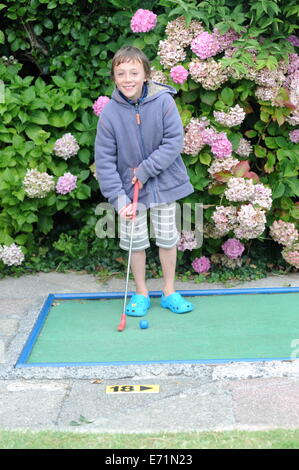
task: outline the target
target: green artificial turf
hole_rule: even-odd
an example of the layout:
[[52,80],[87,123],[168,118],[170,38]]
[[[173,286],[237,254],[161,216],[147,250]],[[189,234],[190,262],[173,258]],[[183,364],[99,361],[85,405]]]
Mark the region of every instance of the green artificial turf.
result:
[[195,306],[193,311],[183,315],[175,314],[161,307],[159,298],[151,298],[151,307],[145,318],[149,323],[149,329],[139,329],[139,318],[127,317],[127,328],[121,333],[117,329],[121,316],[123,303],[123,299],[67,300],[55,300],[51,308],[27,362],[31,364],[36,363],[99,363],[146,361],[150,362],[161,361],[185,361],[290,358],[292,352],[291,341],[299,336],[298,306],[299,302],[299,293],[280,293],[278,294],[250,294],[193,296],[187,297]]

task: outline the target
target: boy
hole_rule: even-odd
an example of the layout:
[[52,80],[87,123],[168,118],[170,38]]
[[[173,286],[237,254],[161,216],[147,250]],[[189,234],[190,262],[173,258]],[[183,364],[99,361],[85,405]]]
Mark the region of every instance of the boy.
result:
[[180,153],[182,149],[184,132],[180,116],[172,96],[177,93],[174,88],[150,80],[151,69],[149,61],[142,51],[135,47],[124,46],[115,55],[112,61],[111,74],[116,87],[110,100],[102,112],[98,124],[95,146],[95,163],[101,192],[115,208],[121,217],[120,247],[129,250],[129,227],[132,222],[132,203],[134,183],[138,181],[139,187],[139,203],[144,209],[139,212],[136,218],[131,260],[131,267],[136,286],[136,291],[126,309],[126,314],[133,316],[144,316],[151,304],[145,279],[146,254],[144,250],[150,246],[148,237],[146,209],[151,208],[150,213],[155,232],[164,281],[161,305],[175,313],[185,313],[193,309],[193,305],[175,291],[174,283],[177,251],[176,245],[180,238],[175,223],[176,200],[185,197],[194,191]]

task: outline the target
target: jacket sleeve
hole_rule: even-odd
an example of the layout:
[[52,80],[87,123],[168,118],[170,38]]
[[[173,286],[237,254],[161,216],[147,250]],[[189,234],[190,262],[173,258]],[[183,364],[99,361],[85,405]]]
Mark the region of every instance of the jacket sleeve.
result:
[[96,174],[99,184],[101,192],[105,198],[107,198],[109,203],[113,205],[116,210],[118,211],[131,202],[131,201],[126,194],[117,168],[117,144],[113,133],[113,129],[109,126],[109,122],[101,117],[98,122],[95,144],[95,156]]
[[171,95],[167,93],[163,96],[165,97],[163,113],[163,122],[160,124],[163,125],[163,137],[161,143],[158,148],[149,155],[137,168],[135,172],[138,179],[144,184],[150,177],[154,177],[171,165],[181,152],[184,144],[184,131],[180,115],[174,100]]

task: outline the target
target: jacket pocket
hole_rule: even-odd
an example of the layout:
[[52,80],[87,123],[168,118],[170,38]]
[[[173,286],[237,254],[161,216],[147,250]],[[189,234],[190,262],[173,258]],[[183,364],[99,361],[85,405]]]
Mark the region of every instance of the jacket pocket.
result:
[[180,164],[176,159],[169,167],[160,173],[158,177],[159,185],[160,190],[164,191],[168,189],[172,189],[176,187],[186,183],[189,179],[185,166]]

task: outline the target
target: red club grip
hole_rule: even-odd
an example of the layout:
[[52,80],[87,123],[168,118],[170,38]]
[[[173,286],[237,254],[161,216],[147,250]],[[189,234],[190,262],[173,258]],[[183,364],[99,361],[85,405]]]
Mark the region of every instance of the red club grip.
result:
[[133,203],[132,207],[133,211],[133,214],[132,219],[135,219],[136,217],[136,213],[138,200],[139,192],[139,181],[137,180],[134,186]]

